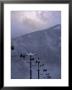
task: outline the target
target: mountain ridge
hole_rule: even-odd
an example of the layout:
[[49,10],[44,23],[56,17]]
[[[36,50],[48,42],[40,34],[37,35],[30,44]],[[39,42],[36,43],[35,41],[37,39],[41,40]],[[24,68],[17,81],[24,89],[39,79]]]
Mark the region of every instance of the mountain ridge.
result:
[[19,36],[11,39],[15,40],[17,38],[19,38],[26,35],[33,33],[44,31],[53,29],[57,27],[59,27],[60,29],[61,25],[62,24],[59,24],[55,25],[51,27],[44,29],[37,31],[33,31],[35,32],[28,33],[24,35]]

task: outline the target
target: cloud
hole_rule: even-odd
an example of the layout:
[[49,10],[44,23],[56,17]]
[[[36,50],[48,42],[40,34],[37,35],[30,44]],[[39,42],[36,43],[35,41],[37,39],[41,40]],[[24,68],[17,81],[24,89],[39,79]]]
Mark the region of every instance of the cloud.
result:
[[32,32],[45,29],[57,24],[60,24],[61,22],[61,15],[60,11],[12,11],[11,14],[11,23],[12,29],[11,27],[12,31],[12,37],[20,36],[20,35]]

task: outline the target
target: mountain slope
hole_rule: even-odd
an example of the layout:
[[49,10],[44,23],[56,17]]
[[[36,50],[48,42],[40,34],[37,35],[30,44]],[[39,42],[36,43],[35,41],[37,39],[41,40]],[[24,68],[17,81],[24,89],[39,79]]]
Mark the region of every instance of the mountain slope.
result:
[[[60,71],[61,66],[60,68],[61,62],[61,25],[57,25],[55,26],[45,30],[33,32],[20,37],[16,38],[12,40],[12,44],[13,44],[15,48],[13,52],[12,50],[12,60],[13,64],[15,64],[13,63],[17,60],[15,59],[19,60],[21,58],[17,58],[19,57],[13,59],[13,55],[17,55],[17,57],[20,53],[24,53],[33,52],[31,53],[38,54],[34,56],[36,60],[36,57],[39,57],[41,62],[45,64],[50,65],[53,67],[54,66],[56,66],[58,69],[57,73],[58,73],[59,75]],[[29,66],[27,64],[26,63],[25,67]],[[19,62],[21,63],[20,60]],[[58,77],[53,77],[56,78]],[[15,65],[11,65],[13,66]],[[12,70],[13,72],[13,69]]]

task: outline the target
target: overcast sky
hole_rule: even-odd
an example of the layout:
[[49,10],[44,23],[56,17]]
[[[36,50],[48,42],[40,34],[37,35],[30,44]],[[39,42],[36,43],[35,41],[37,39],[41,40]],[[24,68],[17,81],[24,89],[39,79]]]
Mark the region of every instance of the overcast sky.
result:
[[36,31],[43,30],[48,28],[57,24],[61,24],[61,12],[59,11],[11,11],[11,32],[12,38],[14,38],[22,35]]

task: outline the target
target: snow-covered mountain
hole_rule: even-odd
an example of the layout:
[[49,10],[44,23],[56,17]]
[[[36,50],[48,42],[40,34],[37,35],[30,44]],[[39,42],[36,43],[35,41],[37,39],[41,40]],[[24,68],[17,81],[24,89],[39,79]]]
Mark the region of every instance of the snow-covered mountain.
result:
[[[48,70],[49,73],[51,73],[52,78],[60,78],[61,70],[61,25],[58,24],[58,25],[51,27],[51,28],[39,31],[37,31],[24,35],[23,35],[20,37],[18,37],[14,39],[12,39],[12,44],[14,47],[14,51],[13,49],[11,53],[12,57],[12,60],[11,58],[12,64],[12,78],[20,78],[24,79],[22,78],[26,79],[29,78],[29,63],[27,63],[29,59],[29,57],[26,57],[26,61],[25,61],[20,58],[20,54],[23,53],[21,54],[26,54],[31,52],[32,53],[37,55],[34,55],[35,60],[36,60],[38,56],[40,58],[40,62],[44,64],[45,64],[45,66]],[[36,68],[37,67],[33,68],[33,78],[37,78],[37,72]],[[42,74],[42,70],[41,68],[41,72]]]

